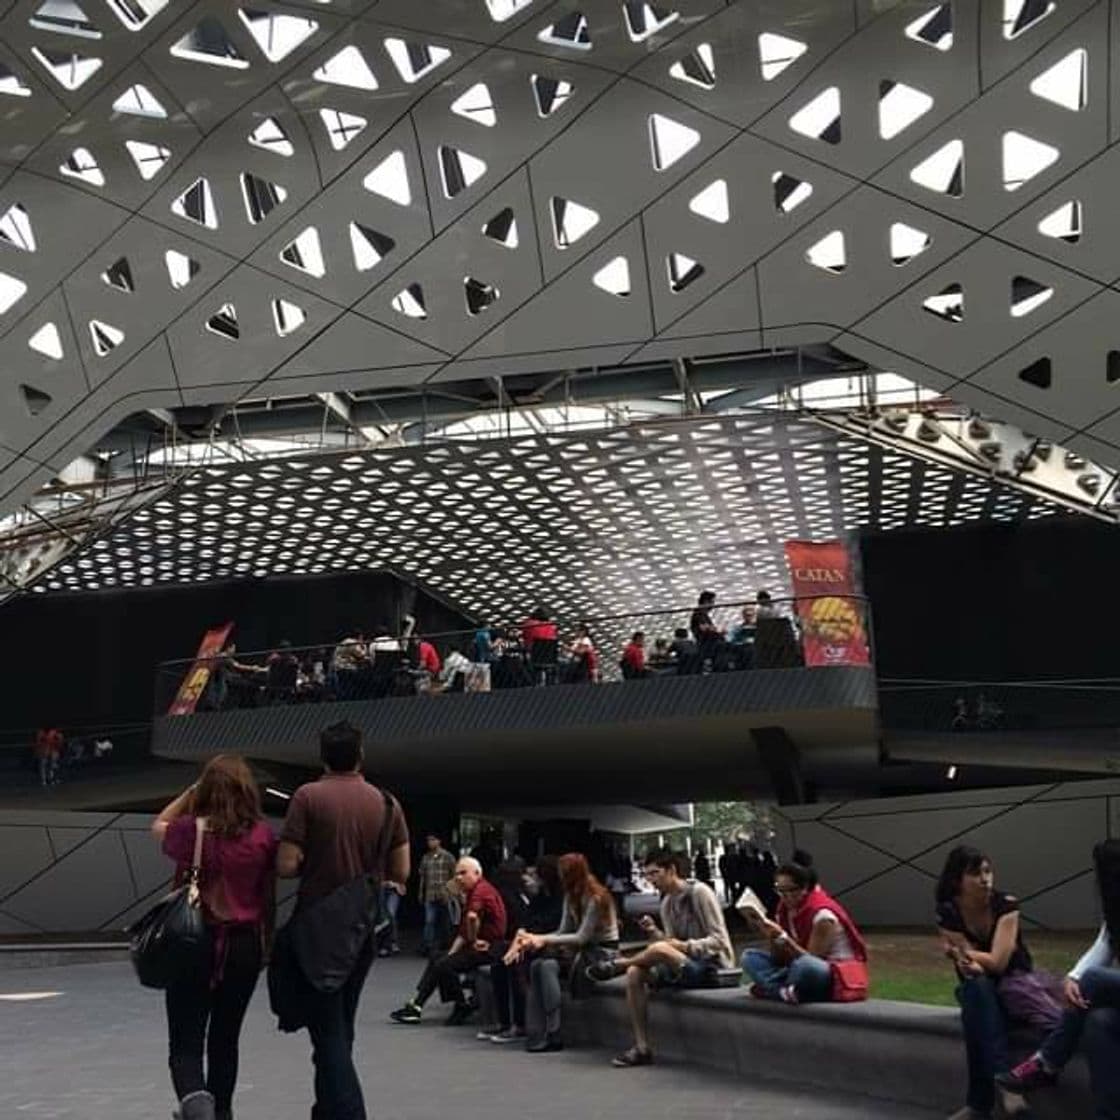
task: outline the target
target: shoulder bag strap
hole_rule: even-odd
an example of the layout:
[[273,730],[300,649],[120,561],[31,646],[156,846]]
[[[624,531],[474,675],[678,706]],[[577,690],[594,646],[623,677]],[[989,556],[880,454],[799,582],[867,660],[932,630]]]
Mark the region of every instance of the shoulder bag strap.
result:
[[376,873],[380,882],[386,881],[386,865],[391,839],[395,805],[395,801],[391,794],[384,790],[380,790],[383,801],[383,819],[376,852]]
[[193,905],[197,905],[200,896],[199,885],[202,858],[203,838],[206,826],[205,818],[195,817],[195,842],[191,865],[188,875],[188,897]]

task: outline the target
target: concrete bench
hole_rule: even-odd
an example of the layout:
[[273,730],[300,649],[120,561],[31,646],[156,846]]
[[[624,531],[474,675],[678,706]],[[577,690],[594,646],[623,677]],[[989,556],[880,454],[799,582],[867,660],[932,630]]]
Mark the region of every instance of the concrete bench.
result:
[[[966,1085],[965,1054],[957,1009],[875,999],[859,1004],[811,1004],[794,1007],[751,999],[744,988],[656,992],[650,1002],[651,1043],[658,1058],[709,1068],[749,1080],[771,1079],[827,1091],[842,1091],[945,1111],[946,1116],[963,1105]],[[631,1045],[623,979],[599,985],[592,996],[571,1002],[565,1009],[564,1031],[573,1042],[621,1050]],[[1058,1087],[1031,1094],[1032,1115],[1047,1120],[1076,1120],[1093,1115],[1084,1060],[1077,1058],[1066,1071]],[[1013,1039],[1016,1058],[1029,1052],[1032,1038]]]

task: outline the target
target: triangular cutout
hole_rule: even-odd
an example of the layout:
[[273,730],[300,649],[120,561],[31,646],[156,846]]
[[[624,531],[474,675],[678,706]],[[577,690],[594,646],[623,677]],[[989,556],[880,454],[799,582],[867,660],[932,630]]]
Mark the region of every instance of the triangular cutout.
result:
[[65,355],[59,330],[54,322],[48,322],[33,334],[27,343],[30,349],[50,359],[57,361],[62,360]]
[[923,308],[930,313],[949,322],[958,323],[964,320],[964,301],[963,290],[960,284],[954,284],[949,285],[936,295],[927,298],[923,303]]
[[9,245],[18,250],[28,252],[36,252],[36,240],[29,216],[24,206],[15,202],[0,218],[0,242]]
[[321,108],[319,114],[332,147],[336,152],[345,149],[352,141],[368,124],[367,118],[354,114],[331,108]]
[[308,227],[280,251],[280,259],[286,264],[316,278],[322,278],[326,271],[319,234],[315,227]]
[[1081,111],[1086,107],[1088,94],[1087,76],[1088,52],[1083,48],[1077,48],[1033,80],[1029,87],[1031,94],[1072,111]]
[[124,332],[118,328],[99,320],[93,319],[88,324],[94,350],[99,357],[105,357],[120,345],[125,337]]
[[236,309],[232,303],[224,303],[218,311],[207,320],[206,329],[228,340],[237,341],[241,337]]
[[80,180],[96,187],[103,187],[105,183],[105,177],[92,153],[84,147],[77,147],[70,155],[64,163],[60,165],[59,170],[62,175]]
[[1116,350],[1110,350],[1106,356],[1106,380],[1108,384],[1113,384],[1120,380],[1120,351]]
[[483,160],[459,149],[444,145],[438,149],[439,163],[444,192],[447,198],[454,198],[479,180],[486,173],[487,165]]
[[725,225],[730,219],[730,202],[727,182],[723,179],[717,179],[694,196],[689,203],[690,211],[710,221]]
[[1067,202],[1041,220],[1038,225],[1039,232],[1048,237],[1062,240],[1070,244],[1076,244],[1080,241],[1083,230],[1083,210],[1081,202],[1077,200]]
[[169,281],[173,289],[178,290],[185,288],[200,271],[200,263],[185,254],[176,250],[166,250],[165,255],[165,265],[167,269]]
[[766,32],[759,35],[758,44],[762,80],[770,81],[776,78],[809,50],[807,44],[803,42],[778,33]]
[[125,145],[141,177],[145,181],[151,180],[167,163],[171,158],[171,151],[166,147],[141,141],[127,140]]
[[363,188],[402,206],[411,205],[411,193],[405,157],[403,151],[397,150],[384,159],[363,178]]
[[464,282],[464,291],[468,314],[475,316],[481,313],[498,301],[501,292],[494,286],[471,277],[465,277]]
[[236,69],[248,69],[249,62],[233,42],[221,22],[212,16],[207,16],[192,30],[170,47],[171,55],[185,60]]
[[35,418],[45,410],[52,402],[52,397],[45,392],[27,384],[20,384],[19,389],[23,402],[30,416]]
[[360,272],[367,271],[373,268],[390,252],[395,248],[395,241],[388,236],[351,221],[349,229],[352,251],[356,269]]
[[1052,365],[1050,357],[1042,357],[1021,370],[1018,375],[1019,379],[1038,388],[1049,389],[1052,383]]
[[912,181],[928,189],[953,197],[962,197],[964,190],[964,179],[965,163],[963,142],[957,138],[948,142],[911,170],[910,177]]
[[556,112],[575,92],[575,86],[568,80],[533,74],[530,80],[539,117],[546,118]]
[[652,157],[654,168],[658,171],[664,171],[679,161],[700,143],[701,135],[698,131],[661,114],[654,113],[649,117],[649,126]]
[[811,139],[820,140],[833,145],[839,144],[842,138],[841,119],[841,97],[839,88],[834,86],[825,89],[789,119],[789,125],[792,130]]
[[504,22],[533,3],[535,0],[485,0],[486,7],[492,20],[498,23]]
[[625,0],[623,7],[626,29],[632,42],[643,42],[670,25],[680,18],[680,13],[675,10],[655,3],[650,0]]
[[897,136],[929,111],[933,107],[934,99],[927,94],[904,83],[891,80],[882,80],[879,86],[879,129],[881,138],[889,140]]
[[567,249],[582,238],[599,223],[600,217],[597,212],[574,201],[554,196],[550,203],[555,243],[558,249]]
[[592,283],[604,291],[621,298],[629,297],[632,289],[629,263],[626,257],[621,255],[614,258],[592,275]]
[[514,212],[511,207],[506,207],[486,223],[482,228],[482,235],[510,249],[516,249],[519,244],[518,228]]
[[248,141],[251,145],[284,157],[291,157],[294,153],[295,149],[288,133],[275,117],[269,116],[253,129],[248,136]]
[[954,41],[952,7],[949,1],[933,7],[911,23],[905,29],[905,36],[941,51],[947,51],[951,49]]
[[400,76],[409,85],[422,79],[451,57],[451,51],[445,48],[421,42],[409,41],[398,38],[385,38],[384,46]]
[[24,98],[31,96],[31,89],[12,71],[4,64],[0,62],[0,95],[13,96]]
[[494,127],[497,123],[497,117],[489,87],[482,81],[472,86],[451,103],[451,112],[475,123],[488,127]]
[[270,62],[278,63],[287,57],[318,30],[318,22],[312,18],[263,11],[243,6],[239,11],[239,17],[256,42],[258,47]]
[[1055,0],[1003,0],[1003,25],[1005,38],[1009,40],[1016,38],[1052,13],[1057,7]]
[[1023,276],[1017,276],[1012,279],[1011,292],[1011,315],[1016,318],[1021,318],[1029,314],[1048,301],[1054,294],[1053,288]]
[[790,213],[810,197],[814,191],[811,184],[783,172],[774,172],[771,177],[774,194],[774,201],[776,209],[785,214]]
[[378,82],[360,50],[355,45],[348,45],[314,71],[313,78],[324,83],[339,85],[368,92],[375,91],[378,87]]
[[1061,156],[1057,148],[1013,130],[1004,134],[1002,144],[1004,189],[1010,192],[1017,190],[1055,163]]
[[76,91],[87,82],[103,65],[101,58],[83,56],[72,51],[48,49],[33,47],[31,53],[63,88],[69,91]]
[[134,292],[135,288],[130,265],[126,257],[121,257],[111,265],[101,274],[101,278],[104,283],[121,291],[129,293]]
[[836,230],[829,233],[806,251],[806,260],[816,267],[834,274],[839,274],[845,271],[847,266],[846,241],[842,231]]
[[701,277],[705,271],[704,267],[697,261],[683,254],[674,252],[667,256],[666,261],[670,290],[675,293],[681,292]]
[[83,8],[73,0],[45,0],[35,11],[28,21],[31,27],[61,34],[90,39],[100,39],[103,35],[96,25],[91,21]]
[[539,31],[538,38],[543,43],[559,47],[584,51],[590,50],[592,46],[587,19],[582,12],[572,10],[555,23]]
[[905,265],[930,247],[932,239],[929,234],[899,221],[891,225],[889,233],[889,248],[892,264],[898,267]]
[[713,47],[708,43],[700,43],[688,54],[670,66],[669,75],[673,79],[691,84],[705,90],[715,89],[717,80]]
[[27,285],[16,277],[0,272],[0,315],[4,314],[22,298],[27,293]]
[[390,303],[393,309],[406,317],[416,319],[427,319],[427,313],[424,294],[420,284],[415,283],[408,286],[396,295]]
[[156,119],[167,119],[167,113],[163,105],[151,92],[148,87],[140,83],[136,83],[124,91],[113,103],[112,107],[115,112]]
[[286,189],[261,177],[248,173],[242,173],[240,179],[247,216],[251,224],[257,224],[264,220],[275,208],[283,203],[287,197]]
[[217,229],[219,225],[219,217],[215,207],[209,181],[204,177],[200,177],[177,198],[171,204],[172,212],[187,220],[210,229]]
[[299,329],[306,321],[306,312],[296,304],[284,299],[277,299],[272,302],[272,310],[275,329],[279,337],[286,337]]

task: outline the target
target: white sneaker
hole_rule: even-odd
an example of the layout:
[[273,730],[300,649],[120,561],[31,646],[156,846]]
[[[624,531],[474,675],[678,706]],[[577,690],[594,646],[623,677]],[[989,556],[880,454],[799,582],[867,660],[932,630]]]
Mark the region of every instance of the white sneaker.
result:
[[997,1085],[997,1100],[1001,1114],[1006,1117],[1013,1117],[1027,1115],[1030,1111],[1028,1103],[1023,1095]]

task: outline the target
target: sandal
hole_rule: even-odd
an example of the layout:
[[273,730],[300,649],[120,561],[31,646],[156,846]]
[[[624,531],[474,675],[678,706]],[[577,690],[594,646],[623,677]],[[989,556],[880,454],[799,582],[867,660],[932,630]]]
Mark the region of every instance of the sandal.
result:
[[612,1061],[612,1065],[617,1068],[628,1068],[649,1065],[653,1060],[652,1052],[648,1049],[644,1050],[634,1046],[616,1056]]

